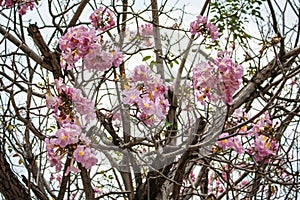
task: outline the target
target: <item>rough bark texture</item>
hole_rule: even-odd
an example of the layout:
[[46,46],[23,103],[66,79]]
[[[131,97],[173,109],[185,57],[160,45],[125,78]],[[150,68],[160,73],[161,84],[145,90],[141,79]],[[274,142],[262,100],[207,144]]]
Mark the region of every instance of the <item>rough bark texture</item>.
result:
[[0,192],[6,199],[11,200],[31,200],[30,195],[24,186],[13,172],[10,166],[5,157],[5,152],[0,142]]

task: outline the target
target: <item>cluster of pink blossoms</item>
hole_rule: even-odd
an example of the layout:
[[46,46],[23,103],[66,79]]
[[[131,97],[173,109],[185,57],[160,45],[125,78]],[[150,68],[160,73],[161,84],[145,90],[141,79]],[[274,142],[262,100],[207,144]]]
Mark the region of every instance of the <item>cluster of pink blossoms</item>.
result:
[[84,60],[85,68],[90,70],[92,69],[96,69],[102,71],[104,71],[110,68],[112,65],[117,67],[121,64],[123,60],[123,56],[119,49],[117,48],[113,50],[107,51],[105,50],[101,44],[96,44],[92,45],[90,50],[88,54],[84,57]]
[[130,79],[128,87],[123,92],[124,97],[123,98],[123,103],[126,104],[135,106],[137,109],[137,117],[147,125],[151,125],[164,119],[168,112],[169,108],[169,104],[168,100],[164,96],[167,92],[167,87],[165,86],[160,78],[160,76],[152,72],[149,66],[143,65],[135,67],[133,74],[128,78]]
[[148,47],[152,46],[153,42],[151,40],[153,36],[153,25],[149,23],[141,25],[139,29],[140,29],[140,33],[141,39],[143,42],[142,44],[146,47]]
[[[242,145],[241,140],[237,137],[229,137],[229,133],[223,133],[218,137],[222,140],[217,141],[217,145],[223,149],[224,150],[228,149],[233,149],[239,154],[243,154],[245,151]],[[221,138],[225,138],[228,137],[230,138],[224,139]]]
[[94,11],[90,16],[91,24],[96,30],[105,31],[115,26],[114,16],[113,12],[108,9],[109,8],[100,7],[100,8]]
[[94,103],[82,96],[81,91],[72,87],[68,87],[64,84],[62,79],[58,79],[60,80],[55,80],[56,86],[59,96],[55,97],[50,94],[47,95],[46,102],[47,107],[53,109],[54,116],[59,123],[61,127],[56,131],[55,136],[45,139],[48,158],[50,162],[50,166],[55,167],[57,171],[60,171],[62,167],[62,163],[61,159],[66,155],[71,156],[69,155],[73,153],[71,165],[66,172],[69,173],[69,171],[78,172],[79,170],[73,166],[74,161],[81,163],[83,167],[89,169],[97,163],[96,152],[90,148],[90,142],[82,133],[82,128],[77,124],[81,124],[77,120],[76,112],[85,117],[85,120],[88,122],[93,119],[97,117],[94,108]]
[[[104,71],[108,69],[113,66],[118,67],[122,62],[123,58],[122,54],[118,48],[107,47],[103,41],[101,44],[101,38],[97,37],[96,32],[94,28],[89,29],[84,26],[80,26],[78,27],[73,27],[69,28],[66,34],[62,36],[59,40],[59,45],[62,52],[61,66],[65,69],[70,70],[75,67],[75,65],[79,60],[83,60],[85,67],[90,70],[93,69]],[[105,13],[109,13],[108,9],[104,10],[101,8],[94,12],[91,16],[92,21],[92,25],[95,26],[96,21],[100,19],[96,18],[97,14],[101,15],[100,11]],[[99,29],[104,30],[108,28],[108,26],[98,26],[95,28]]]
[[66,34],[62,36],[59,40],[59,44],[60,48],[62,51],[62,67],[67,69],[68,70],[69,70],[75,67],[75,63],[88,54],[91,48],[92,44],[94,44],[97,40],[97,38],[96,33],[94,29],[89,29],[84,26],[80,26],[78,27],[73,27],[69,28]]
[[191,22],[190,27],[190,31],[192,35],[197,35],[195,34],[201,35],[207,32],[209,32],[210,36],[212,40],[213,41],[214,41],[218,38],[220,34],[218,31],[216,26],[210,22],[209,22],[207,17],[199,15],[195,21]]
[[192,78],[196,96],[198,100],[202,103],[207,99],[210,101],[216,101],[220,96],[223,102],[227,104],[231,104],[233,100],[233,95],[239,88],[242,79],[243,73],[243,69],[241,65],[236,65],[229,56],[229,52],[220,52],[217,59],[215,61],[214,65],[210,63],[203,62],[196,66],[193,70],[193,74]]
[[257,123],[252,124],[252,129],[248,130],[250,135],[254,135],[255,139],[254,142],[254,146],[252,146],[248,152],[253,155],[255,160],[258,162],[264,160],[264,162],[268,162],[269,158],[273,156],[275,156],[279,149],[279,145],[277,141],[272,138],[272,133],[276,127],[275,126],[270,119],[268,112],[265,112],[264,116],[263,116],[259,119]]
[[7,8],[11,8],[15,6],[16,4],[18,7],[18,12],[21,16],[22,15],[26,14],[27,10],[33,10],[34,6],[34,2],[36,1],[32,0],[5,0],[5,1],[4,5],[2,5],[3,0],[0,0],[0,6],[4,7],[5,4],[6,9]]
[[[257,122],[250,125],[251,129],[247,132],[247,127],[242,127],[239,133],[245,136],[241,137],[247,137],[247,140],[254,139],[254,143],[247,148],[247,152],[252,155],[256,162],[265,161],[263,162],[268,162],[270,157],[275,156],[279,148],[279,143],[271,137],[275,127],[270,119],[269,114],[266,112]],[[219,141],[217,141],[217,145],[224,150],[229,149],[234,149],[239,155],[245,152],[244,148],[238,134],[238,136],[230,137],[229,133],[222,133],[219,137]]]
[[51,167],[55,167],[56,171],[60,171],[62,168],[62,164],[63,164],[61,160],[65,155],[70,156],[70,154],[74,154],[71,159],[71,164],[65,173],[67,174],[71,171],[76,172],[80,171],[74,165],[74,161],[81,163],[84,168],[89,169],[93,166],[98,162],[96,155],[97,154],[95,150],[89,147],[90,142],[81,132],[81,127],[75,124],[66,124],[59,129],[56,133],[54,137],[45,139],[47,154],[48,158]]
[[153,25],[149,23],[145,23],[147,24],[143,24],[138,27],[138,31],[134,31],[127,28],[127,31],[125,32],[125,36],[129,41],[133,42],[138,45],[142,48],[147,48],[152,46],[153,44]]
[[89,123],[91,119],[95,119],[96,118],[96,114],[94,108],[95,107],[93,102],[92,102],[88,99],[82,96],[81,90],[72,87],[68,87],[64,84],[62,79],[61,78],[57,80],[55,80],[56,88],[59,94],[59,97],[55,97],[50,94],[47,94],[46,103],[47,107],[53,109],[55,118],[57,119],[60,124],[69,123],[73,123],[74,121],[73,111],[75,111],[84,116],[86,121]]
[[153,25],[149,23],[145,24],[144,24],[140,26],[140,35],[144,37],[149,37],[153,36]]

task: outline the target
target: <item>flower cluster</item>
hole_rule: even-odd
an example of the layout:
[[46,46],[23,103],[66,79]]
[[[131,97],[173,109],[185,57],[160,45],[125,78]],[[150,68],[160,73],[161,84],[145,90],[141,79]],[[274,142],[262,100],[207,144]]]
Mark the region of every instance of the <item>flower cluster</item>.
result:
[[89,169],[97,163],[96,152],[90,148],[90,141],[82,134],[82,130],[80,126],[80,122],[77,119],[76,113],[78,113],[85,117],[86,122],[89,122],[96,117],[94,107],[94,103],[82,96],[81,90],[66,86],[61,78],[59,80],[55,80],[55,83],[59,96],[55,97],[48,93],[46,100],[47,107],[53,109],[54,116],[60,125],[60,128],[56,132],[54,136],[45,139],[48,158],[50,162],[50,166],[56,168],[56,171],[60,171],[62,167],[62,163],[61,159],[66,155],[72,155],[71,165],[67,168],[66,175],[71,171],[76,172],[80,170],[73,166],[74,161],[81,163],[83,167]]
[[98,44],[93,44],[95,45],[92,45],[90,50],[88,54],[84,57],[84,63],[86,68],[90,70],[92,69],[96,69],[102,71],[104,71],[110,68],[112,65],[117,67],[118,66],[122,63],[122,54],[118,48],[111,50],[108,52],[104,50],[102,45]]
[[[238,137],[229,137],[229,135],[228,133],[223,133],[218,137],[222,140],[217,141],[218,146],[222,148],[224,150],[228,148],[232,148],[239,154],[241,154],[245,152],[245,151],[242,145],[241,141]],[[230,138],[225,139],[221,139],[226,137],[228,137]]]
[[190,31],[192,35],[197,35],[195,34],[201,35],[207,32],[208,32],[212,40],[213,41],[214,41],[218,38],[220,34],[218,31],[216,26],[210,22],[208,21],[207,17],[199,15],[195,21],[191,22],[190,27]]
[[265,159],[275,155],[278,150],[279,147],[277,142],[274,140],[264,135],[256,135],[256,137],[254,143],[254,148],[250,150],[250,153],[254,153],[254,159],[258,162]]
[[89,169],[98,162],[98,160],[95,155],[96,155],[96,153],[94,149],[86,147],[85,145],[79,145],[74,152],[74,157],[76,161],[81,163],[83,167]]
[[115,26],[114,15],[108,8],[100,7],[100,8],[94,11],[90,16],[91,23],[92,25],[96,30],[105,31]]
[[[268,162],[271,157],[276,155],[279,149],[279,145],[277,141],[273,138],[274,134],[274,130],[277,124],[273,125],[273,123],[267,111],[257,122],[250,124],[251,129],[247,130],[248,129],[245,125],[239,130],[237,135],[232,137],[227,133],[222,133],[219,137],[219,141],[217,141],[217,145],[224,150],[231,148],[235,150],[239,154],[245,153],[245,149],[254,158],[256,162],[261,162],[259,161]],[[240,110],[234,114],[236,116],[230,118],[230,123],[237,125],[235,120],[238,119],[243,120],[242,117],[245,117],[246,121],[247,118],[243,111]],[[244,148],[239,137],[243,137],[247,138],[247,141],[254,140],[253,144]]]
[[[4,4],[6,8],[11,8],[15,6],[16,4],[18,7],[18,12],[21,16],[22,15],[26,14],[27,10],[33,10],[34,6],[34,2],[36,1],[32,0],[5,0],[5,4]],[[0,0],[0,6],[4,6],[2,4],[2,0]]]
[[254,143],[254,147],[253,144],[249,151],[249,153],[253,155],[255,160],[258,162],[264,160],[266,163],[270,157],[276,155],[277,151],[278,153],[279,146],[278,142],[274,139],[272,138],[273,132],[275,127],[270,119],[268,112],[266,112],[258,121],[257,123],[252,124],[252,129],[248,130],[250,135],[254,135],[255,138]]
[[82,96],[81,90],[72,87],[68,87],[64,84],[62,79],[61,78],[57,80],[55,80],[56,88],[59,94],[59,97],[54,97],[50,94],[47,95],[46,99],[46,103],[47,107],[53,109],[55,118],[57,119],[60,124],[69,123],[74,123],[74,111],[78,112],[80,114],[85,117],[85,119],[88,123],[91,120],[96,118],[96,116],[94,108],[95,107],[93,102],[92,102],[88,99]]
[[233,100],[232,97],[234,93],[238,90],[243,76],[243,69],[241,65],[236,65],[229,56],[230,56],[230,52],[224,51],[218,53],[218,57],[215,61],[215,65],[217,66],[218,70],[218,76],[221,81],[220,87],[219,89],[224,91],[219,91],[224,102],[231,104]]
[[149,23],[141,25],[139,29],[140,31],[141,40],[144,42],[142,43],[145,47],[149,47],[152,46],[153,42],[151,40],[153,36],[153,28],[152,24]]
[[67,174],[71,171],[76,172],[80,171],[74,167],[74,161],[81,163],[84,168],[89,169],[99,161],[96,157],[96,153],[95,150],[89,147],[90,141],[85,137],[81,134],[82,130],[78,125],[74,124],[66,124],[56,132],[55,137],[45,139],[46,147],[48,158],[50,162],[50,166],[56,168],[56,171],[60,171],[62,167],[62,162],[61,160],[64,155],[68,155],[73,154],[72,159],[71,165],[68,169]]
[[88,54],[91,48],[91,45],[95,43],[97,39],[96,33],[94,29],[89,29],[84,26],[80,26],[78,27],[73,27],[69,28],[66,34],[62,36],[59,40],[59,44],[60,48],[62,51],[62,67],[67,69],[68,70],[73,69],[71,68],[75,67],[75,63],[85,56],[87,54]]
[[158,122],[165,118],[165,117],[168,112],[169,106],[169,101],[163,96],[167,93],[167,89],[160,78],[160,76],[155,74],[151,71],[150,67],[145,65],[142,65],[135,67],[134,71],[130,79],[128,87],[123,92],[124,97],[123,98],[123,103],[126,104],[136,106],[138,113],[137,117],[147,125],[151,125],[156,122]]
[[223,101],[223,102],[227,104],[231,104],[233,100],[233,95],[239,88],[242,79],[243,73],[243,69],[241,65],[236,65],[229,56],[229,53],[225,52],[222,52],[218,54],[219,57],[215,61],[214,65],[210,63],[203,62],[196,66],[193,70],[193,74],[192,78],[193,82],[193,86],[195,90],[195,94],[198,100],[203,104],[206,97],[210,101],[216,101],[220,97]]
[[112,66],[118,67],[122,62],[123,57],[122,54],[118,48],[114,49],[110,48],[106,48],[103,44],[96,42],[100,40],[96,35],[95,28],[89,29],[83,26],[78,27],[73,27],[68,29],[67,33],[60,38],[59,43],[60,47],[62,51],[62,55],[61,64],[63,68],[69,70],[75,67],[75,63],[82,59],[84,62],[86,68],[90,70],[95,69],[103,71],[106,70]]
[[203,62],[199,64],[193,69],[192,81],[193,79],[193,86],[195,90],[195,95],[198,100],[202,103],[204,103],[204,100],[208,99],[210,101],[216,101],[218,98],[218,94],[212,91],[219,86],[218,85],[217,83],[219,82],[217,75],[216,77],[216,69],[211,63]]
[[148,23],[146,24],[144,24],[140,26],[140,35],[144,37],[149,37],[153,36],[153,28],[152,24]]

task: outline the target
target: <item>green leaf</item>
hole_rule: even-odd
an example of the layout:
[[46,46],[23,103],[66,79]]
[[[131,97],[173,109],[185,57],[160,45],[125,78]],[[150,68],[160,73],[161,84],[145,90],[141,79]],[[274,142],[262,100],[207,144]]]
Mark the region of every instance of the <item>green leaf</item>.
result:
[[150,56],[145,56],[142,60],[142,61],[146,61],[150,59],[152,57]]
[[151,61],[150,66],[151,69],[153,69],[153,68],[156,64],[156,62],[155,61]]

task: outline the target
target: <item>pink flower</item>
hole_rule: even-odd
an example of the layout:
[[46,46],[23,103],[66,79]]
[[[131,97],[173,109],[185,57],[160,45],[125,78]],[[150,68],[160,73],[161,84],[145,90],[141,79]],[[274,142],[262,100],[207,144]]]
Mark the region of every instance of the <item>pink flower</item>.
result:
[[53,167],[55,166],[56,171],[60,171],[62,168],[62,164],[63,164],[59,156],[60,155],[57,155],[54,151],[55,147],[56,149],[57,147],[55,143],[56,140],[53,138],[50,139],[48,138],[45,139],[47,153],[47,157],[50,163],[50,166]]
[[81,170],[75,167],[73,166],[75,165],[70,165],[72,166],[68,166],[66,170],[65,175],[66,176],[71,172],[77,173],[82,171]]
[[255,145],[254,149],[256,150],[256,155],[255,153],[254,157],[256,161],[260,161],[264,159],[268,158],[271,156],[277,155],[276,154],[277,150],[278,152],[279,147],[278,143],[274,140],[271,139],[264,135],[259,135],[261,136],[256,136],[254,143]]
[[257,135],[260,134],[266,130],[268,130],[271,126],[272,128],[272,122],[269,115],[267,111],[266,111],[263,116],[261,116],[257,122],[252,124],[252,128],[249,131],[249,133],[253,135]]
[[70,144],[74,144],[78,142],[78,137],[81,132],[81,128],[78,125],[74,124],[66,124],[65,127],[60,128],[56,133],[55,135],[57,138],[55,144],[63,148]]
[[82,145],[79,145],[74,152],[74,157],[76,161],[82,164],[82,166],[86,168],[87,169],[89,169],[96,164],[97,164],[98,160],[96,157],[96,153],[94,149],[89,148]]
[[92,44],[88,54],[84,57],[84,63],[86,68],[90,70],[92,69],[96,69],[102,71],[104,71],[108,69],[113,66],[117,67],[122,63],[123,59],[123,55],[119,50],[118,48],[109,52],[104,50],[102,46],[99,44]]
[[227,133],[222,133],[219,137],[220,140],[217,141],[218,146],[225,150],[228,148],[232,148],[239,154],[241,154],[245,152],[245,151],[239,138],[237,137],[230,137],[226,139],[221,139],[229,136],[230,135],[226,132]]
[[218,38],[220,34],[218,31],[217,26],[216,26],[210,22],[205,25],[205,26],[209,31],[212,41],[215,41],[217,38],[218,40]]
[[119,67],[120,65],[123,61],[123,55],[120,50],[121,49],[117,48],[116,49],[111,51],[111,52],[113,56],[112,61],[113,59],[113,64],[115,67]]
[[140,65],[135,68],[133,74],[129,77],[130,81],[128,86],[123,92],[123,103],[126,104],[137,107],[138,112],[136,116],[146,124],[151,125],[154,123],[159,122],[164,119],[168,112],[170,104],[169,103],[165,96],[167,92],[167,88],[163,83],[160,77],[154,74],[151,70],[149,66],[144,65]]
[[124,91],[122,92],[124,96],[123,101],[124,105],[125,104],[131,105],[138,102],[141,97],[140,96],[141,94],[139,90],[136,89],[138,88],[133,87],[126,90],[122,90]]
[[49,108],[54,109],[52,110],[56,113],[58,112],[58,108],[61,103],[60,99],[61,98],[52,96],[50,92],[46,94],[46,106]]
[[19,10],[18,11],[19,14],[22,15],[26,14],[26,13],[28,9],[33,10],[34,6],[34,0],[26,0],[26,1],[19,4],[20,6]]
[[218,31],[216,26],[210,22],[208,21],[207,17],[199,15],[195,21],[191,22],[190,27],[190,31],[192,35],[196,35],[196,34],[200,35],[204,34],[208,32],[212,40],[213,41],[214,41],[218,38],[220,34]]
[[153,28],[152,24],[148,23],[146,24],[141,25],[140,30],[140,32],[141,36],[146,37],[153,36]]
[[[5,3],[5,7],[7,8],[11,8],[15,6],[16,5],[17,5],[19,10],[18,11],[19,14],[22,15],[26,14],[26,13],[28,9],[33,10],[34,6],[34,0],[17,0],[19,1],[13,0],[6,0]],[[4,5],[1,5],[2,1],[0,1],[0,7]]]
[[232,96],[239,88],[239,86],[241,82],[243,74],[243,69],[241,65],[237,65],[233,62],[229,56],[225,55],[220,57],[215,60],[215,65],[218,67],[220,79],[222,80],[219,87],[219,94],[220,92],[222,98],[225,103],[231,104],[233,100]]
[[193,82],[193,86],[195,90],[197,99],[198,101],[203,102],[207,99],[209,100],[213,100],[217,99],[217,95],[216,94],[212,92],[216,88],[219,81],[216,75],[216,69],[208,63],[204,62],[202,62],[193,69],[193,73],[192,78]]
[[192,22],[191,21],[190,27],[190,31],[192,35],[194,35],[198,33],[201,34],[201,27],[205,24],[206,24],[208,20],[207,17],[199,15],[198,17],[197,15],[197,20],[196,20]]
[[151,70],[149,66],[143,65],[138,65],[140,66],[136,66],[134,70],[133,75],[131,77],[132,81],[135,82],[141,81],[146,82],[150,81],[151,80],[153,79],[149,76],[154,73]]
[[96,30],[105,31],[115,26],[114,16],[113,12],[108,9],[109,8],[100,7],[100,8],[94,11],[90,16],[91,23],[92,25]]
[[103,194],[103,192],[100,188],[96,187],[93,188],[93,189],[95,193],[95,196],[98,197]]
[[[60,95],[60,99],[59,104],[67,103],[63,101],[68,101],[72,102],[75,106],[76,111],[86,118],[84,119],[89,123],[91,120],[96,118],[96,114],[94,109],[95,107],[94,103],[88,99],[82,96],[82,93],[80,89],[72,88],[73,87],[68,87],[64,84],[62,79],[61,78],[57,80],[55,80],[56,87]],[[49,104],[54,102],[53,98],[49,97]],[[62,118],[64,113],[61,111],[58,118]],[[68,99],[65,99],[64,96],[68,96]],[[55,105],[54,109],[56,109],[58,105]],[[57,99],[54,100],[58,101]]]
[[215,66],[213,66],[209,63],[203,62],[196,66],[193,70],[193,77],[192,75],[193,84],[196,94],[197,98],[202,104],[206,98],[210,101],[216,101],[220,97],[224,103],[229,104],[233,103],[233,95],[239,88],[242,79],[243,73],[243,69],[240,65],[236,65],[227,55],[223,56],[225,54],[217,54],[222,57],[220,57],[215,60]]
[[139,98],[139,101],[137,102],[138,106],[142,113],[146,114],[148,116],[154,115],[156,110],[154,104],[154,102],[150,100],[150,99],[146,94],[143,98]]
[[87,54],[88,54],[91,48],[91,45],[95,43],[97,39],[96,33],[94,29],[89,29],[83,26],[78,26],[80,27],[73,27],[69,28],[66,34],[62,36],[59,40],[59,44],[60,48],[62,51],[62,58],[61,65],[62,63],[62,68],[69,70],[75,67],[75,63],[85,56]]

